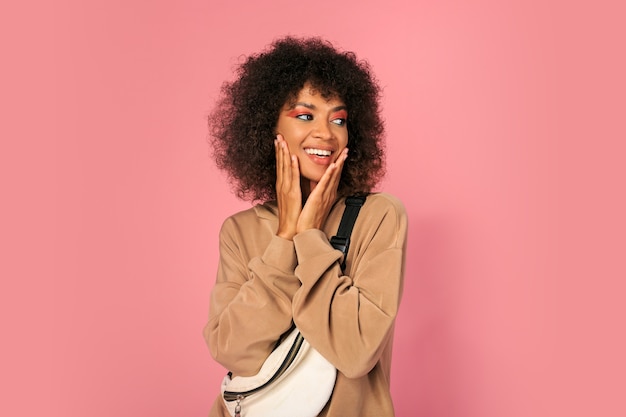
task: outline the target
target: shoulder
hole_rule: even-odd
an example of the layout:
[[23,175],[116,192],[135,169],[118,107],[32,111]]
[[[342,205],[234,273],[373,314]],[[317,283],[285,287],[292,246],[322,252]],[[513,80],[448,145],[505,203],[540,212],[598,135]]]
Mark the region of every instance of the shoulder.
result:
[[387,222],[395,223],[399,227],[405,226],[407,221],[407,216],[405,207],[401,200],[390,194],[381,192],[369,194],[362,209],[365,217],[372,220],[377,219],[382,222],[385,218]]
[[373,193],[368,195],[355,223],[352,242],[355,246],[356,253],[380,253],[389,249],[397,249],[404,250],[406,246],[406,240],[408,228],[408,221],[405,207],[401,200],[394,196],[386,193]]
[[248,209],[240,211],[226,218],[223,223],[221,229],[221,235],[230,234],[252,229],[254,229],[259,224],[268,220],[273,220],[277,218],[277,205],[275,201],[270,201],[260,204],[258,204]]
[[407,214],[403,203],[396,197],[387,193],[373,193],[368,195],[360,211],[356,221],[355,230],[370,230],[372,236],[385,230],[391,233],[398,233],[403,234],[407,228]]
[[402,214],[406,213],[405,207],[401,200],[390,194],[381,192],[379,193],[373,193],[368,195],[365,202],[364,209],[381,211],[387,212],[392,211],[397,213]]
[[365,203],[362,209],[363,213],[358,216],[361,218],[363,230],[370,230],[369,235],[373,240],[375,236],[391,242],[395,242],[395,245],[403,246],[406,236],[408,228],[408,221],[405,207],[401,200],[394,196],[386,193],[375,193],[368,195]]

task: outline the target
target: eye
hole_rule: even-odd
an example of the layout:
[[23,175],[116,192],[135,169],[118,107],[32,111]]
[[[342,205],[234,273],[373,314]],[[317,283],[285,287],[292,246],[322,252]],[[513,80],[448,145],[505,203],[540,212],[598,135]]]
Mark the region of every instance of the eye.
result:
[[313,120],[313,116],[311,114],[305,113],[303,114],[299,114],[295,116],[297,118],[301,120],[309,121]]
[[339,126],[343,126],[345,125],[347,121],[346,118],[335,118],[337,119],[333,119],[331,122]]

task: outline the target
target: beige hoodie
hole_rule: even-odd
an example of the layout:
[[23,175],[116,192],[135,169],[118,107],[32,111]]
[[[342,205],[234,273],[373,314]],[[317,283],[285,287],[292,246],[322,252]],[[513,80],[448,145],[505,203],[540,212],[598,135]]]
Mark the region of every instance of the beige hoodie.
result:
[[[295,323],[308,342],[339,370],[333,396],[319,416],[338,417],[385,417],[394,415],[389,388],[393,330],[402,291],[407,229],[407,217],[402,203],[387,193],[370,194],[361,210],[353,231],[345,271],[341,271],[342,254],[330,245],[329,240],[336,232],[345,207],[343,198],[332,208],[323,230],[312,229],[299,234],[291,241],[275,236],[278,224],[276,202],[269,202],[231,216],[224,222],[220,234],[220,257],[216,283],[211,295],[209,320],[204,329],[204,335],[213,358],[236,375],[248,376],[256,374],[279,338]],[[229,416],[219,397],[211,410],[210,417]]]

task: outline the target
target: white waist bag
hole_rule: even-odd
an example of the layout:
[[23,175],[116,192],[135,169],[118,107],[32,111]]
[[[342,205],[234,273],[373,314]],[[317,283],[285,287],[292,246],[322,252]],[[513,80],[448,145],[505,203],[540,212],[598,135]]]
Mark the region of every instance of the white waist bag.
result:
[[303,338],[298,329],[294,328],[268,357],[257,374],[249,377],[235,377],[231,379],[230,372],[224,379],[221,386],[222,397],[231,417],[316,417],[327,403],[333,391],[337,369],[330,363]]

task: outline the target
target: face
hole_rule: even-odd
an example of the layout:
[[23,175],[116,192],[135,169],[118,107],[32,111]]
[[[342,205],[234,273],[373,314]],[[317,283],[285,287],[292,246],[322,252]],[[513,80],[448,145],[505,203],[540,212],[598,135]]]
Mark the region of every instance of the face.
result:
[[298,95],[294,103],[288,103],[282,108],[278,118],[276,132],[283,136],[289,148],[290,153],[298,158],[301,176],[315,183],[319,181],[327,168],[347,145],[348,141],[347,120],[347,110],[345,104],[336,97],[327,99],[313,89],[309,85],[305,85]]

